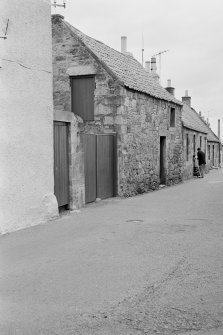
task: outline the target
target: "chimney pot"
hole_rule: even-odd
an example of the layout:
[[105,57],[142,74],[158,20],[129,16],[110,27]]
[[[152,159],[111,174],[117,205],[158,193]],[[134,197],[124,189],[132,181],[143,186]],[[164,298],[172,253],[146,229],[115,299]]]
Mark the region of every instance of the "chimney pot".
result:
[[171,79],[168,79],[167,82],[167,87],[171,87]]
[[190,107],[191,107],[191,98],[192,97],[188,96],[188,90],[185,91],[185,95],[186,96],[182,97],[182,102],[186,104]]
[[145,64],[145,68],[146,72],[150,73],[150,61],[146,61]]
[[171,79],[168,79],[167,81],[167,85],[166,90],[171,94],[174,96],[175,94],[175,88],[171,87]]
[[153,57],[151,59],[151,74],[153,78],[157,81],[159,81],[159,76],[156,72],[157,68],[156,65],[156,59],[157,58]]
[[121,51],[122,53],[126,53],[127,51],[127,36],[121,36]]
[[151,72],[155,74],[156,74],[157,67],[156,66],[156,59],[157,58],[153,57],[151,59]]

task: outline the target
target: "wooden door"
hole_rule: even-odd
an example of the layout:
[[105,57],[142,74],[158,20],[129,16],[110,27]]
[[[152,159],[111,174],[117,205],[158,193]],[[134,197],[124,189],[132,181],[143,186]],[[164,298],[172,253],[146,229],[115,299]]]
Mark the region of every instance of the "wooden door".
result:
[[103,199],[114,196],[114,135],[97,135],[97,198]]
[[166,137],[162,136],[160,138],[160,182],[161,184],[165,184],[166,182],[165,163],[166,165]]
[[54,193],[57,199],[58,203],[58,207],[65,206],[69,204],[69,172],[68,149],[68,127],[67,123],[63,122],[54,122]]
[[95,201],[97,196],[96,189],[96,136],[93,134],[85,134],[84,139],[84,154],[85,174],[85,202],[88,203]]
[[85,121],[93,121],[94,119],[94,99],[95,81],[94,76],[79,76],[81,77],[76,76],[78,77],[73,77],[71,82],[72,90],[72,112],[77,115],[78,115]]
[[109,197],[113,197],[115,194],[115,182],[116,178],[115,161],[115,136],[112,134],[96,134],[98,135],[90,134],[85,134],[84,137],[85,175],[85,202],[88,203],[92,202],[96,200],[96,198],[105,199]]

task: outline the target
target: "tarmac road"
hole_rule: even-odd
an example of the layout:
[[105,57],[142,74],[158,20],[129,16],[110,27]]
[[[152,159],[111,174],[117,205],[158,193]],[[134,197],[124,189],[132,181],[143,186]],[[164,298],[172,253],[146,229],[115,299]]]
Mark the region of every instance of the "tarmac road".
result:
[[193,179],[178,185],[128,199],[115,198],[90,205],[78,212],[61,218],[46,225],[34,227],[0,237],[0,335],[46,335],[131,335],[153,334],[170,335],[219,335],[223,333],[223,169],[211,171],[204,179]]

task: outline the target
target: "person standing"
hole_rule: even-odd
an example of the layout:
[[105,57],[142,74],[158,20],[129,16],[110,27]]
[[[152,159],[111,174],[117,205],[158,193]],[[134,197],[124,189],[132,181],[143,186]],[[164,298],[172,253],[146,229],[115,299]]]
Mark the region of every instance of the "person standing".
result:
[[199,167],[201,178],[204,178],[204,172],[206,161],[205,154],[199,147],[197,150],[197,154]]

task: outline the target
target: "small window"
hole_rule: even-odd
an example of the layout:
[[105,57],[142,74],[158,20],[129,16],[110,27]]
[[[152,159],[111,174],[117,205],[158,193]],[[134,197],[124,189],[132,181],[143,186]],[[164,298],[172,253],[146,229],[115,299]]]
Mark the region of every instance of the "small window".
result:
[[208,145],[208,160],[210,160],[210,145]]
[[175,108],[171,108],[170,111],[170,127],[175,127]]

